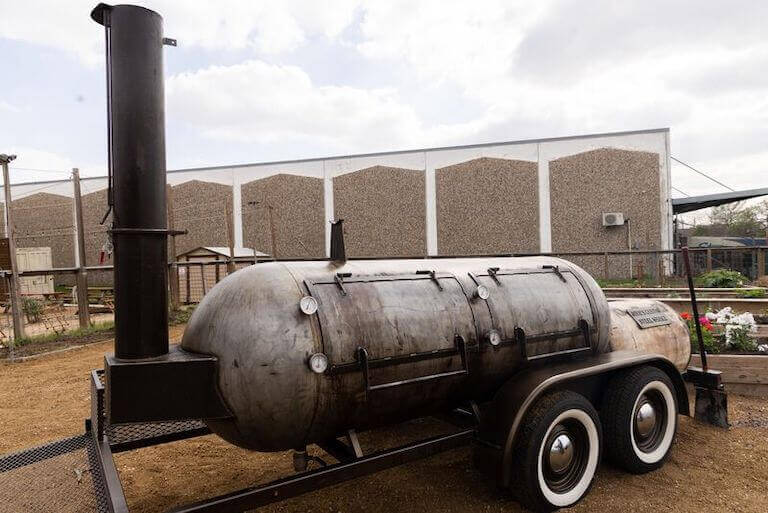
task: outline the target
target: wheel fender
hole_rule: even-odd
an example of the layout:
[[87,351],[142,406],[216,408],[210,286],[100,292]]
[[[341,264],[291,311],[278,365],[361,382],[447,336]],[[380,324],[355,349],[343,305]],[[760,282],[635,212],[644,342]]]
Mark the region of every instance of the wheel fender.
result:
[[499,389],[494,398],[488,415],[484,415],[480,423],[479,434],[482,438],[499,447],[501,451],[499,474],[501,485],[506,488],[510,485],[512,454],[518,430],[530,406],[546,392],[582,378],[611,373],[621,369],[643,365],[654,365],[669,375],[676,389],[679,413],[689,416],[689,407],[687,391],[681,375],[670,360],[660,355],[639,353],[632,351],[618,351],[614,352],[592,355],[581,359],[528,368],[514,375]]

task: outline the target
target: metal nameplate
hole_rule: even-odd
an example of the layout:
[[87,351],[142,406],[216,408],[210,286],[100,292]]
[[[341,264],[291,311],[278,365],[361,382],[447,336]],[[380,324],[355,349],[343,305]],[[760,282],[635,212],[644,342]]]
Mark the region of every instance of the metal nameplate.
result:
[[627,313],[633,318],[641,329],[643,329],[671,324],[671,321],[667,313],[657,306],[650,306],[648,307],[638,307],[627,309]]

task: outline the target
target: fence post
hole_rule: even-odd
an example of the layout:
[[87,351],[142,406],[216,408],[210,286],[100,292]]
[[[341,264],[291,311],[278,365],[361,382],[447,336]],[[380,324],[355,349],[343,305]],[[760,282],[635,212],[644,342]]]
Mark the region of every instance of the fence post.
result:
[[766,274],[765,269],[765,249],[757,249],[757,277],[763,276]]
[[664,257],[660,252],[657,256],[657,269],[659,286],[664,289],[665,281]]
[[707,248],[706,253],[706,268],[707,272],[711,272],[712,270],[712,250],[711,248]]
[[15,159],[16,155],[10,155],[0,154],[0,164],[2,164],[4,184],[4,191],[6,215],[6,231],[8,235],[9,256],[11,267],[10,290],[11,307],[12,311],[14,335],[14,342],[11,342],[11,348],[16,340],[24,338],[25,334],[17,263],[16,247],[13,220],[12,216],[11,191],[8,166],[9,162]]
[[170,264],[169,268],[170,278],[169,283],[171,303],[171,308],[174,312],[179,309],[179,281],[178,266],[176,262],[176,258],[177,252],[175,239],[176,235],[173,233],[175,229],[174,212],[173,198],[171,185],[167,184],[166,187],[168,228],[171,233],[170,242]]
[[75,227],[77,236],[78,248],[77,246],[79,264],[76,276],[77,288],[77,299],[79,324],[81,328],[85,328],[90,325],[90,321],[88,295],[88,286],[86,264],[85,237],[85,230],[83,220],[79,168],[73,168],[72,173],[72,177],[74,194],[75,216]]

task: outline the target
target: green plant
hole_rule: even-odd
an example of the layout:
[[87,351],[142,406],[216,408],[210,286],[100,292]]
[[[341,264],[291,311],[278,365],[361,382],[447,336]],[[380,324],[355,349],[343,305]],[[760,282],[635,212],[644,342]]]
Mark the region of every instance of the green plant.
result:
[[746,277],[737,271],[726,269],[718,269],[698,276],[696,280],[698,285],[701,287],[712,288],[737,288],[742,286],[750,280]]
[[176,310],[170,311],[169,316],[169,325],[175,325],[186,324],[189,320],[191,316],[195,309],[195,305],[189,305]]
[[105,321],[97,323],[85,328],[79,328],[63,333],[45,333],[24,338],[18,339],[14,342],[16,346],[21,346],[32,343],[45,343],[57,341],[75,341],[80,338],[99,333],[112,331],[114,328],[114,321]]
[[622,288],[634,288],[641,287],[643,284],[636,279],[601,279],[599,277],[596,281],[601,288],[611,288],[615,287]]
[[22,301],[22,310],[26,317],[28,323],[35,323],[39,322],[41,313],[43,312],[43,304],[39,301],[33,298],[24,297]]
[[726,338],[728,347],[733,350],[743,352],[751,352],[757,350],[757,342],[748,335],[751,331],[749,325],[728,325],[726,328]]
[[[721,350],[721,345],[713,332],[713,327],[710,321],[704,315],[700,319],[702,338],[705,351],[709,353],[719,353]],[[685,312],[680,316],[687,323],[692,352],[699,352],[699,347],[697,334],[694,319],[689,313]]]
[[759,288],[754,288],[752,289],[747,289],[738,291],[737,293],[740,297],[745,298],[766,298],[766,293],[765,289]]

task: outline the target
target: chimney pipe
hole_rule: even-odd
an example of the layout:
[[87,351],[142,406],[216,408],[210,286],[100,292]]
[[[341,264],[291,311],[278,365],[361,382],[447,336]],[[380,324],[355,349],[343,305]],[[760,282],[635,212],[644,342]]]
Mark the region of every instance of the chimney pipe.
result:
[[105,27],[106,45],[109,181],[109,205],[113,213],[111,234],[114,248],[115,321],[115,357],[123,359],[138,359],[168,354],[167,256],[166,177],[164,118],[163,47],[163,19],[158,13],[138,6],[100,4],[90,13],[93,19]]
[[343,231],[343,219],[339,219],[339,220],[331,222],[331,235],[330,256],[331,260],[338,262],[346,262],[346,255]]

